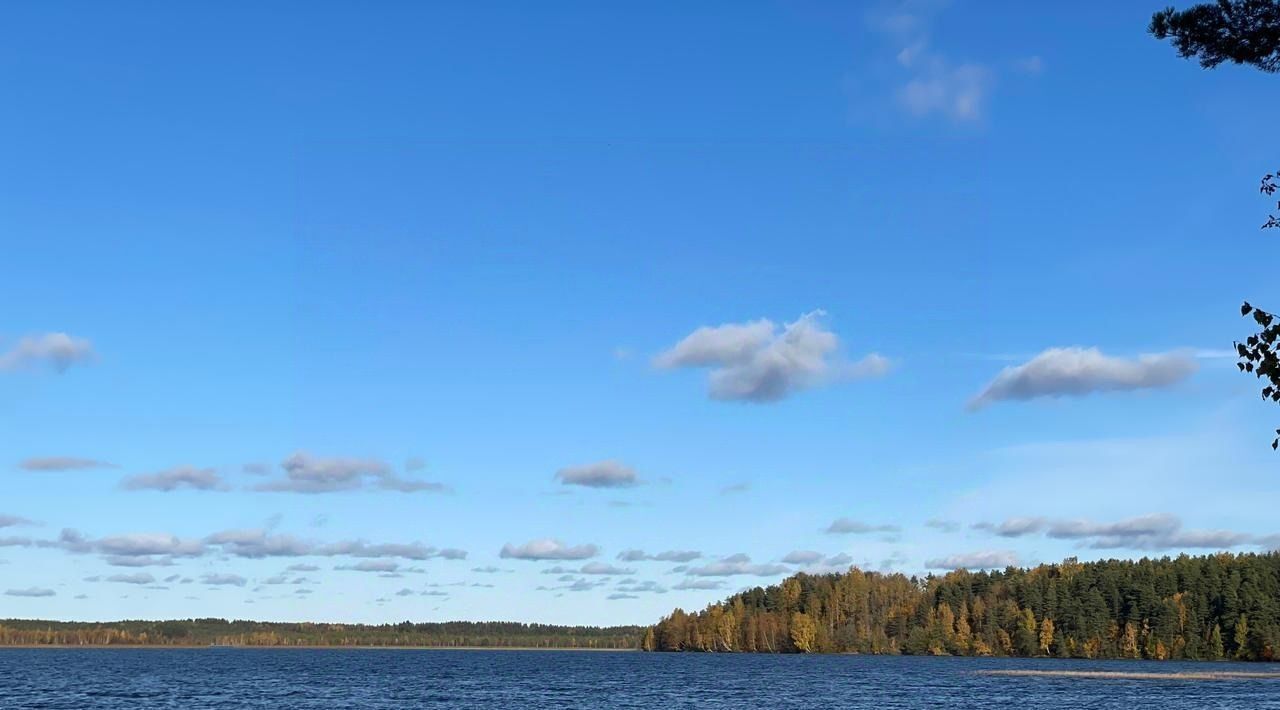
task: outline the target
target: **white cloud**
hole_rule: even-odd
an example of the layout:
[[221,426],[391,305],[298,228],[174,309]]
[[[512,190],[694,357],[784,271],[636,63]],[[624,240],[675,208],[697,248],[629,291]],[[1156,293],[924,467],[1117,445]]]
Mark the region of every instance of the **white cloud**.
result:
[[728,401],[768,402],[777,401],[802,390],[839,380],[884,375],[890,368],[889,360],[873,352],[857,362],[845,362],[838,357],[839,338],[822,324],[823,311],[809,312],[781,327],[766,319],[737,324],[700,327],[654,359],[654,365],[663,369],[686,368],[709,368],[708,386],[710,398]]
[[685,572],[688,576],[697,577],[712,577],[746,575],[761,576],[774,576],[784,574],[791,571],[787,566],[780,564],[752,564],[748,555],[738,553],[705,565],[689,567]]
[[1246,545],[1266,545],[1271,537],[1226,530],[1184,530],[1182,522],[1177,516],[1167,513],[1155,513],[1107,523],[1081,519],[1012,518],[1000,524],[978,523],[971,527],[1006,537],[1020,537],[1042,533],[1048,538],[1079,541],[1084,546],[1091,549],[1122,549],[1164,551],[1195,549],[1210,549],[1223,550]]
[[194,557],[203,554],[205,548],[201,542],[194,540],[185,540],[171,534],[157,533],[136,533],[106,537],[95,541],[89,541],[73,530],[64,530],[61,539],[63,546],[72,551],[93,551],[106,555],[124,557],[135,557],[159,555],[185,557]]
[[244,577],[235,574],[225,573],[211,573],[203,575],[200,579],[201,583],[212,586],[234,586],[241,587],[245,586],[248,580]]
[[51,597],[56,596],[56,592],[52,589],[33,587],[28,588],[16,589],[9,589],[5,591],[5,596],[38,598],[39,597]]
[[995,79],[990,70],[980,64],[968,63],[954,65],[937,55],[931,55],[926,60],[913,62],[914,76],[898,89],[897,99],[907,111],[917,116],[925,116],[935,113],[941,114],[957,122],[973,122],[983,117],[986,102]]
[[960,523],[953,521],[944,519],[934,518],[925,522],[925,527],[937,530],[944,533],[952,533],[958,531],[960,527]]
[[365,572],[392,573],[398,571],[400,565],[394,561],[386,560],[363,560],[352,565],[338,566],[334,569],[341,570]]
[[622,580],[616,588],[619,592],[632,593],[650,593],[662,594],[666,593],[667,589],[656,582],[647,580],[642,582],[635,580]]
[[1025,57],[1014,60],[1014,67],[1018,72],[1031,75],[1038,75],[1043,71],[1044,65],[1042,58],[1038,54]]
[[148,573],[137,573],[135,574],[117,574],[106,577],[104,581],[114,583],[118,583],[138,585],[147,585],[156,583],[154,576]]
[[76,470],[103,468],[112,468],[113,464],[93,459],[65,456],[51,456],[49,457],[36,457],[26,459],[19,463],[19,467],[25,470],[44,472]]
[[1123,358],[1104,355],[1098,348],[1067,347],[1047,349],[1024,364],[1004,368],[981,393],[970,401],[969,408],[975,410],[999,401],[1026,400],[1042,397],[1081,396],[1099,392],[1126,391],[1167,387],[1185,379],[1198,370],[1198,362],[1189,352],[1181,351],[1141,355],[1135,358]]
[[788,564],[808,565],[818,563],[825,557],[822,553],[815,551],[794,550],[783,557],[781,561]]
[[152,490],[170,492],[184,488],[205,491],[226,491],[229,487],[219,474],[213,468],[198,468],[190,466],[181,466],[150,474],[141,474],[126,478],[121,483],[121,487],[127,490]]
[[984,117],[998,79],[997,66],[1028,76],[1038,74],[1044,65],[1039,56],[1029,56],[1011,61],[1003,60],[996,66],[973,61],[958,61],[931,47],[929,35],[933,17],[944,3],[926,3],[914,3],[910,9],[870,13],[870,25],[885,36],[896,58],[895,99],[902,110],[919,117],[938,116],[955,123],[976,123]]
[[[315,542],[284,534],[273,534],[261,529],[240,529],[218,532],[206,538],[207,543],[217,546],[225,553],[244,558],[255,559],[270,557],[322,556],[328,557],[343,556],[362,558],[399,558],[420,561],[438,558],[458,560],[467,558],[467,551],[451,548],[438,548],[417,542],[405,543],[369,543],[363,540],[347,540],[328,543]],[[297,571],[310,571],[299,564],[289,569]]]
[[77,364],[84,364],[92,361],[95,355],[91,342],[86,339],[71,336],[64,333],[47,333],[38,335],[25,336],[9,349],[5,351],[0,351],[0,371],[9,371],[47,367],[60,373]]
[[509,543],[503,546],[500,552],[500,557],[504,559],[543,560],[578,560],[591,558],[599,554],[598,546],[591,544],[568,546],[558,540],[552,539],[538,539],[518,546]]
[[874,525],[848,518],[839,518],[831,523],[824,531],[833,534],[863,534],[880,532],[881,533],[899,533],[901,529],[898,525],[884,524]]
[[420,491],[445,492],[449,488],[443,484],[416,479],[401,478],[384,462],[376,459],[358,458],[320,458],[305,452],[297,452],[280,463],[286,477],[255,485],[253,490],[277,492],[326,493],[359,489],[369,484],[382,489],[408,493]]
[[1020,564],[1019,558],[1014,551],[988,551],[959,554],[943,558],[926,560],[926,566],[933,569],[997,569]]
[[699,551],[687,550],[670,550],[654,554],[649,554],[637,548],[620,552],[617,558],[622,561],[657,561],[685,563],[699,558],[703,555]]
[[28,519],[12,515],[0,514],[0,528],[7,527],[25,525],[31,525],[34,523]]
[[1046,519],[1038,517],[1018,517],[1008,519],[999,524],[980,522],[973,525],[971,529],[987,531],[1003,537],[1019,537],[1040,532],[1045,529],[1048,523]]
[[718,580],[696,579],[685,579],[673,586],[672,589],[679,590],[717,590],[723,588],[724,583]]
[[562,468],[554,476],[564,485],[572,485],[595,488],[622,488],[635,486],[639,481],[634,469],[615,460],[607,460],[591,464]]
[[585,564],[579,571],[580,574],[610,576],[619,576],[635,574],[635,570],[631,569],[618,567],[604,562],[596,561]]

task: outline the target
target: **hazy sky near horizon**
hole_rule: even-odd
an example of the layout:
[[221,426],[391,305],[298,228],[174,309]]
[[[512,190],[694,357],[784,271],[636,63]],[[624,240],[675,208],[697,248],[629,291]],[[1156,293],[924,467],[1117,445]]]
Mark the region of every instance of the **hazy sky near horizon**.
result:
[[1280,109],[1275,77],[1231,66],[1207,73],[1144,33],[1154,3],[1041,4],[778,2],[640,3],[188,3],[12,3],[0,8],[0,71],[8,99],[0,124],[0,528],[0,616],[87,619],[200,616],[365,621],[488,619],[601,624],[646,622],[797,571],[860,567],[913,574],[1054,560],[1269,549],[1279,540],[1280,460],[1268,448],[1280,411],[1257,400],[1257,383],[1236,373],[1230,343],[1251,331],[1237,311],[1241,299],[1280,308],[1257,179],[1278,167],[1262,120]]

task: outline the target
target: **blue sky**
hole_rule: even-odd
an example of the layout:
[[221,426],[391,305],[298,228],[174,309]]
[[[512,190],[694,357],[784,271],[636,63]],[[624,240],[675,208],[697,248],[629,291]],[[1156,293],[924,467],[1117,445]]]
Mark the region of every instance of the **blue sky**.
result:
[[1207,73],[1144,33],[1153,6],[1121,2],[1077,8],[985,3],[497,3],[173,5],[28,2],[0,9],[0,70],[9,104],[0,122],[0,432],[0,615],[85,619],[210,616],[368,621],[498,619],[576,623],[641,623],[801,569],[858,566],[916,573],[966,566],[1270,547],[1280,481],[1268,444],[1279,418],[1223,352],[1249,331],[1237,305],[1280,301],[1257,229],[1268,207],[1255,185],[1275,165],[1256,122],[1280,108],[1272,77],[1229,66]]

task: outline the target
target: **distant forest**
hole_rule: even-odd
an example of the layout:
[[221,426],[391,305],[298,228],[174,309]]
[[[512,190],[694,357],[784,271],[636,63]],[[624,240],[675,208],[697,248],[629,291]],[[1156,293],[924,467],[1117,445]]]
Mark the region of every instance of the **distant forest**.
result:
[[1034,568],[974,573],[962,570],[924,579],[852,569],[844,574],[798,574],[775,586],[747,590],[694,614],[678,609],[643,634],[642,649],[660,651],[890,654],[1099,658],[1280,660],[1280,553],[1221,555],[1080,563],[1075,559]]
[[644,627],[632,626],[610,627],[562,626],[500,622],[403,623],[382,625],[308,623],[276,623],[206,618],[202,619],[159,621],[74,622],[0,619],[0,646],[64,645],[69,646],[110,646],[141,645],[186,646],[228,645],[236,646],[434,647],[636,649]]

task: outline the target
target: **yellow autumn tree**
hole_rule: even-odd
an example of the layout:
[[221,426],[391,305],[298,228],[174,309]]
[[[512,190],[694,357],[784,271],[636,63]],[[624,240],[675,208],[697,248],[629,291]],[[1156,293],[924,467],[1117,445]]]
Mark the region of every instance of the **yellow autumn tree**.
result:
[[809,615],[801,612],[797,612],[791,615],[790,624],[790,637],[795,648],[801,652],[806,653],[813,652],[817,629],[813,621]]

